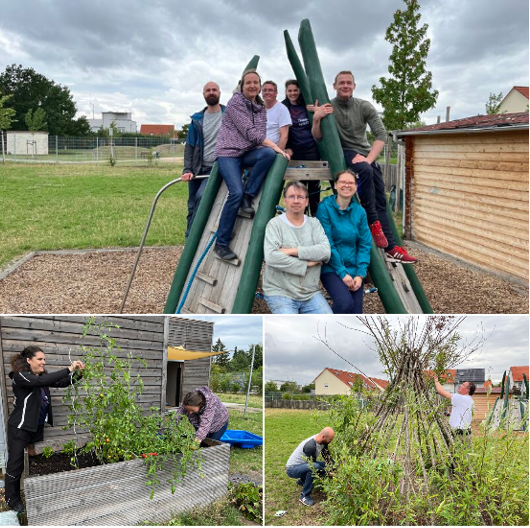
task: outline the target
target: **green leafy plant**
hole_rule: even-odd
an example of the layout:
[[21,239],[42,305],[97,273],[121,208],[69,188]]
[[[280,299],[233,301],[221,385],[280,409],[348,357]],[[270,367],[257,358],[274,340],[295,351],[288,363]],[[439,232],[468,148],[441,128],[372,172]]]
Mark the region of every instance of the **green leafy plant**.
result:
[[[176,483],[180,481],[190,469],[196,467],[200,470],[202,458],[200,452],[191,449],[194,444],[195,430],[187,419],[178,420],[174,415],[162,413],[159,408],[151,407],[147,414],[138,402],[145,386],[139,369],[146,368],[145,360],[121,349],[112,336],[112,330],[117,327],[108,323],[96,323],[92,316],[84,328],[84,337],[99,337],[100,346],[82,346],[85,367],[82,379],[68,389],[65,400],[70,410],[67,428],[73,428],[75,433],[79,430],[88,430],[91,439],[80,452],[94,454],[101,463],[108,463],[130,460],[143,457],[147,466],[147,485],[152,487],[151,498],[156,487],[162,484],[160,477],[162,469],[170,472],[170,477],[165,480],[174,494]],[[68,449],[72,456],[72,461],[76,460],[76,443],[72,440]]]
[[257,522],[261,524],[263,517],[263,494],[262,489],[251,482],[237,484],[235,485],[231,485],[229,493],[230,501],[238,506],[239,510],[248,518],[253,521]]
[[44,458],[48,459],[49,458],[54,454],[53,448],[49,447],[44,447],[43,450],[42,454]]

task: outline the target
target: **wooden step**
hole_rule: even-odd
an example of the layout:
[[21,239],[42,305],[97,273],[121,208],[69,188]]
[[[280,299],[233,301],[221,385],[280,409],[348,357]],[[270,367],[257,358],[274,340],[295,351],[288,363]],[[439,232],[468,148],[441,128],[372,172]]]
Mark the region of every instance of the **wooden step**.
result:
[[225,308],[204,298],[199,299],[200,304],[201,304],[214,311],[217,313],[221,314],[225,313]]
[[294,181],[293,180],[299,181],[306,180],[331,180],[332,176],[329,168],[288,168],[285,173],[284,180]]
[[197,278],[204,281],[213,286],[215,286],[217,283],[217,279],[201,272],[197,272],[196,275]]

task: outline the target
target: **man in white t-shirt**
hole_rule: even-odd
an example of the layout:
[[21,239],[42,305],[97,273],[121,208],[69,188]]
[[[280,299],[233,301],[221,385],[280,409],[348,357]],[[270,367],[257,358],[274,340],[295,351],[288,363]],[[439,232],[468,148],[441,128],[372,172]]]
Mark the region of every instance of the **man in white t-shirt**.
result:
[[434,379],[437,392],[442,396],[451,400],[452,405],[452,409],[449,421],[454,436],[459,435],[463,436],[471,434],[471,425],[474,407],[474,402],[471,396],[475,393],[476,387],[473,382],[466,381],[460,385],[456,394],[452,394],[445,390],[440,383],[435,374]]
[[276,83],[272,81],[264,81],[262,88],[262,96],[265,103],[267,114],[267,128],[266,137],[275,143],[283,150],[285,150],[288,138],[289,128],[292,124],[292,120],[289,111],[286,106],[280,103],[277,99],[278,92]]

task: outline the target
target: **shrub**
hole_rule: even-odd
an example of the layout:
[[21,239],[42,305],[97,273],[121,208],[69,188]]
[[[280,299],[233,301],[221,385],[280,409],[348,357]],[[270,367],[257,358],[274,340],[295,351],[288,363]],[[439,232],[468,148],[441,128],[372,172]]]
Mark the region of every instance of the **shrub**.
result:
[[292,393],[286,392],[282,395],[282,399],[285,400],[289,400],[293,399],[292,395],[290,394]]
[[249,519],[260,524],[262,523],[262,502],[263,496],[262,489],[251,482],[237,484],[237,486],[231,485],[230,492],[230,500],[238,506],[240,511]]

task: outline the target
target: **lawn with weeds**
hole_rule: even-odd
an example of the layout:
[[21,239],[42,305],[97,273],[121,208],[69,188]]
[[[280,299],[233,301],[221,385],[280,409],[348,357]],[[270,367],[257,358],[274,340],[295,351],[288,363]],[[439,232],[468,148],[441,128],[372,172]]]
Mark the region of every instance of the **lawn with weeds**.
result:
[[[2,187],[0,202],[2,213],[0,217],[0,267],[30,251],[116,247],[137,247],[140,242],[153,199],[162,186],[181,175],[181,164],[169,163],[151,167],[128,167],[101,165],[31,165],[8,163],[0,166],[0,183]],[[187,210],[187,184],[178,183],[165,192],[159,200],[146,245],[159,246],[183,244]]]
[[[250,475],[253,479],[261,481],[262,477],[263,459],[263,448],[261,446],[250,449],[244,449],[237,447],[231,447],[230,458],[230,474],[237,474]],[[229,412],[230,417],[228,427],[228,429],[235,430],[245,430],[263,437],[263,413],[247,413],[247,418],[242,417],[244,413],[239,410],[234,410],[230,409]]]
[[[246,393],[221,393],[217,392],[216,394],[218,395],[222,402],[230,403],[245,404],[246,400]],[[263,395],[250,394],[249,398],[249,402],[248,406],[256,408],[263,408]]]
[[[288,477],[286,473],[285,466],[289,457],[301,441],[317,433],[327,425],[327,412],[302,410],[272,409],[268,408],[265,413],[266,440],[265,445],[265,525],[284,525],[288,526],[303,525],[307,526],[324,524],[323,513],[321,502],[326,497],[315,489],[312,496],[316,503],[313,507],[304,506],[299,501],[300,489],[297,485],[295,480]],[[288,512],[279,518],[273,515],[280,510]]]

